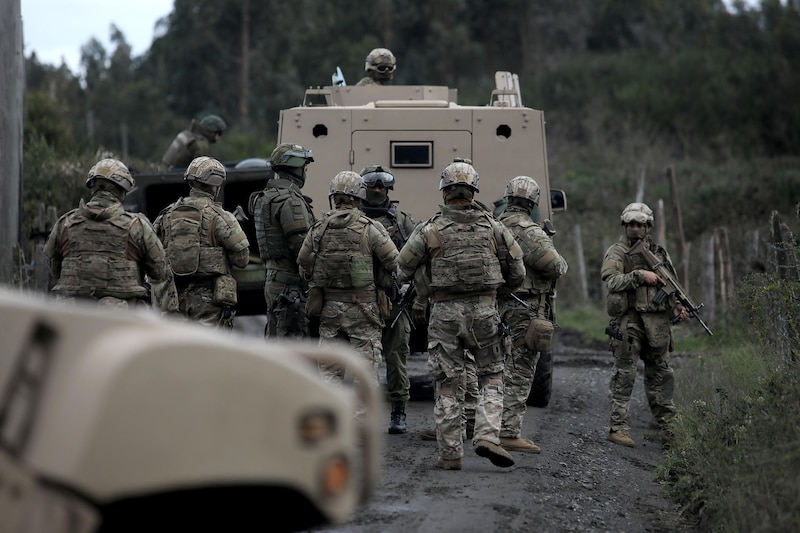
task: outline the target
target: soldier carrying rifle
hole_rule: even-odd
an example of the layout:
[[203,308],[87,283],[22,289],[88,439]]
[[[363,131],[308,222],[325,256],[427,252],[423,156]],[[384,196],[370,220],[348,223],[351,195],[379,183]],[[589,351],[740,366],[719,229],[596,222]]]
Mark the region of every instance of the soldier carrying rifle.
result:
[[632,203],[625,207],[621,215],[623,234],[605,253],[601,271],[602,280],[608,288],[607,311],[612,319],[612,331],[619,329],[619,338],[612,336],[611,345],[614,357],[614,364],[610,385],[611,410],[609,440],[620,445],[634,447],[628,420],[630,398],[636,375],[637,360],[641,358],[645,366],[645,390],[649,406],[663,438],[667,438],[671,435],[668,424],[675,414],[673,399],[674,375],[669,363],[669,353],[675,349],[670,325],[690,317],[690,312],[673,292],[665,298],[660,297],[661,289],[667,283],[639,253],[630,253],[637,246],[642,246],[659,259],[659,263],[674,277],[675,271],[667,251],[652,241],[650,235],[654,222],[653,211],[644,203]]

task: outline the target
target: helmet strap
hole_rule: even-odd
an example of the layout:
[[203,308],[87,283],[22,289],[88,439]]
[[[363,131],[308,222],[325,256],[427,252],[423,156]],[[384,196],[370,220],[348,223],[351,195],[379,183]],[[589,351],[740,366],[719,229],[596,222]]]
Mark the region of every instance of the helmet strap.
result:
[[300,188],[304,186],[306,179],[305,167],[294,167],[283,166],[276,168],[276,172],[283,178],[288,179],[294,183]]

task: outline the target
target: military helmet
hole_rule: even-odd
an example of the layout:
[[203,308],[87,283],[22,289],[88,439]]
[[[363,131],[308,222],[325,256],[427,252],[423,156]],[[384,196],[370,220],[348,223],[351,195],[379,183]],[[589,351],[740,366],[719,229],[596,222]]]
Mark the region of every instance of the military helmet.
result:
[[270,162],[273,169],[282,166],[287,167],[300,168],[314,161],[312,151],[306,149],[302,146],[289,143],[282,143],[274,149],[270,157]]
[[376,70],[383,72],[393,72],[396,67],[396,60],[394,55],[389,49],[383,48],[374,48],[367,56],[365,62],[365,71]]
[[200,122],[201,126],[202,126],[209,131],[216,133],[223,134],[227,129],[227,125],[225,121],[220,117],[216,115],[211,114],[204,117]]
[[392,190],[395,182],[395,176],[381,165],[370,165],[363,168],[360,173],[366,187],[377,187],[379,184],[388,189]]
[[95,179],[104,179],[112,182],[121,187],[127,193],[131,191],[135,186],[135,182],[127,166],[118,160],[110,158],[99,160],[89,171],[86,186],[90,189],[93,185]]
[[540,196],[540,188],[537,182],[532,178],[528,176],[518,176],[509,181],[506,188],[505,195],[506,198],[514,197],[518,198],[522,198],[530,201],[537,205],[539,204]]
[[194,159],[188,166],[184,174],[184,180],[189,182],[194,181],[219,188],[226,179],[226,171],[223,165],[217,159],[206,156],[201,156]]
[[453,163],[449,164],[442,172],[439,187],[440,191],[451,185],[465,185],[479,193],[478,180],[479,182],[479,175],[468,159],[456,159]]
[[351,171],[341,171],[331,180],[329,198],[332,198],[335,194],[339,193],[363,200],[366,199],[366,189],[362,178],[358,173]]
[[637,222],[648,226],[652,226],[654,222],[653,212],[651,208],[643,203],[635,202],[626,206],[623,210],[620,218],[622,226],[632,222]]

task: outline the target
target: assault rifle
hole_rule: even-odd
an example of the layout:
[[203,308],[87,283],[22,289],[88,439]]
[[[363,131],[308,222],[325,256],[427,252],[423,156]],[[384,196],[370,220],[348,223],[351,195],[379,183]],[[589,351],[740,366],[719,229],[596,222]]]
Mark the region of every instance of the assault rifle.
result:
[[393,303],[399,307],[399,311],[389,326],[390,328],[394,327],[400,316],[405,314],[408,319],[412,329],[415,329],[414,321],[409,309],[409,308],[413,303],[416,296],[416,291],[413,282],[409,285],[405,292],[402,292],[395,275],[392,275],[392,281],[395,294],[401,295],[398,301]]
[[[703,307],[703,303],[695,305],[666,264],[658,259],[651,251],[644,246],[643,240],[638,240],[627,253],[630,255],[641,255],[649,267],[665,282],[664,286],[660,288],[652,302],[660,306],[669,295],[674,294],[678,300],[687,310],[690,316],[696,319],[709,335],[713,335],[713,333],[699,315],[699,310]],[[677,317],[673,317],[672,321],[673,325],[679,321]]]

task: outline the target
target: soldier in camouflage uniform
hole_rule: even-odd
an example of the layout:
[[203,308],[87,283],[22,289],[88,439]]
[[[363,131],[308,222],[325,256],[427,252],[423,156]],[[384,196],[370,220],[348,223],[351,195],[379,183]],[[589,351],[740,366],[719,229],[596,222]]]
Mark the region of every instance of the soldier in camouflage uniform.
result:
[[512,294],[499,294],[498,303],[503,322],[509,327],[513,346],[510,352],[505,355],[503,414],[500,435],[501,445],[508,450],[529,453],[540,453],[540,448],[530,440],[521,438],[522,421],[527,409],[526,403],[534,377],[538,360],[541,352],[548,350],[554,327],[552,308],[556,280],[567,272],[567,263],[554,247],[551,237],[532,218],[533,211],[538,205],[540,197],[540,187],[533,178],[526,176],[517,176],[508,183],[505,194],[507,206],[498,219],[509,229],[522,249],[526,275],[522,286]]
[[169,263],[174,276],[181,315],[207,326],[233,328],[233,308],[237,302],[237,284],[231,273],[231,267],[245,268],[249,261],[249,241],[234,215],[224,210],[215,200],[226,177],[226,169],[217,159],[202,155],[191,162],[184,173],[184,179],[190,187],[189,196],[181,198],[164,209],[155,220],[154,227],[165,248]]
[[[366,197],[366,190],[360,175],[351,171],[342,171],[332,178],[329,197],[334,204],[334,209],[326,214],[324,219],[315,224],[305,238],[297,258],[301,274],[310,284],[313,297],[309,299],[309,314],[320,314],[320,346],[345,340],[372,365],[377,387],[382,357],[381,330],[383,326],[382,320],[388,313],[388,300],[380,302],[381,293],[377,289],[374,263],[388,272],[396,272],[398,252],[385,228],[364,215],[358,207]],[[343,369],[336,367],[325,367],[322,374],[331,381],[340,381],[344,378]]]
[[392,85],[393,75],[396,68],[396,61],[395,57],[391,51],[385,48],[375,48],[367,56],[365,62],[365,76],[356,84],[357,86],[374,85]]
[[265,298],[267,309],[267,319],[266,336],[272,338],[303,338],[309,336],[308,322],[302,308],[305,298],[305,282],[301,279],[298,271],[297,256],[307,233],[315,221],[310,199],[302,194],[301,190],[305,183],[307,166],[314,161],[312,151],[298,145],[283,143],[275,148],[270,157],[271,167],[277,176],[268,181],[265,188],[252,196],[250,206],[254,219],[260,256],[266,266]]
[[[405,407],[410,397],[410,386],[407,368],[407,358],[410,351],[409,342],[412,324],[408,316],[410,309],[402,313],[399,306],[402,295],[398,284],[395,279],[383,280],[382,285],[390,287],[387,296],[393,304],[382,334],[383,353],[386,365],[387,391],[391,405],[390,421],[388,429],[388,434],[403,434],[407,431]],[[360,172],[366,188],[366,197],[361,203],[361,210],[370,218],[382,224],[386,229],[398,250],[403,246],[416,225],[411,216],[398,208],[398,202],[389,200],[388,191],[394,188],[395,176],[380,165],[369,165]]]
[[[93,194],[88,202],[81,201],[79,207],[70,211],[59,218],[50,232],[45,247],[51,272],[58,281],[52,290],[60,300],[88,299],[97,301],[99,305],[117,308],[128,308],[144,301],[147,293],[145,276],[158,287],[171,285],[171,275],[167,265],[163,247],[147,218],[142,214],[125,212],[122,205],[125,195],[134,188],[135,182],[127,167],[117,159],[102,159],[90,169],[86,185]],[[175,305],[155,293],[154,298],[155,306],[165,311],[174,310]]]
[[605,253],[601,271],[602,280],[608,288],[607,310],[612,319],[611,327],[621,331],[624,340],[612,340],[614,363],[610,385],[610,399],[611,409],[609,441],[633,448],[634,442],[630,436],[628,421],[630,398],[635,381],[637,361],[641,357],[645,367],[645,390],[649,406],[657,425],[668,434],[668,423],[675,413],[673,398],[674,377],[669,362],[669,353],[674,349],[670,323],[673,317],[680,321],[689,317],[686,309],[672,296],[658,306],[653,300],[664,280],[649,268],[640,255],[631,255],[627,253],[640,239],[674,274],[674,268],[666,250],[652,241],[650,235],[654,220],[652,210],[644,203],[631,203],[623,211],[621,217],[624,234]]
[[200,156],[209,155],[211,143],[216,143],[227,129],[227,125],[221,117],[212,114],[206,116],[198,122],[193,119],[189,128],[180,132],[174,139],[162,158],[162,162],[169,167],[185,168],[191,161]]
[[472,200],[478,189],[478,174],[469,162],[457,160],[442,171],[439,188],[442,192],[444,203],[440,212],[418,226],[400,252],[400,267],[403,279],[410,279],[420,267],[430,272],[432,306],[428,332],[428,364],[435,382],[434,420],[437,426],[438,457],[436,467],[449,470],[460,470],[463,453],[463,425],[462,414],[464,388],[462,382],[466,365],[465,348],[474,355],[480,390],[476,411],[473,443],[476,454],[487,458],[497,466],[508,467],[514,464],[512,456],[501,447],[499,437],[502,414],[504,361],[500,345],[499,327],[500,319],[496,304],[497,290],[502,287],[509,291],[517,288],[523,281],[525,272],[520,248],[509,231],[490,214]]

